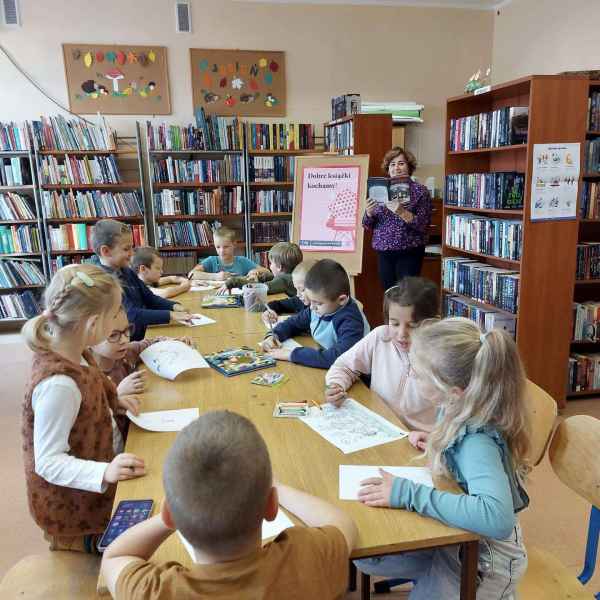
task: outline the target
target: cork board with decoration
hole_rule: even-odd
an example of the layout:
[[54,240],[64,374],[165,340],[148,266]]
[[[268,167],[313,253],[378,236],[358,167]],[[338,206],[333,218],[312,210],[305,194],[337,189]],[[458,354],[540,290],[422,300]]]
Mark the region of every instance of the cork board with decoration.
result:
[[93,114],[97,112],[115,115],[162,115],[171,114],[166,47],[161,46],[82,44],[62,44],[70,110],[78,114]]
[[278,51],[232,50],[222,49],[202,49],[190,48],[193,102],[193,110],[203,108],[206,114],[245,116],[265,116],[282,117],[286,115],[285,53]]

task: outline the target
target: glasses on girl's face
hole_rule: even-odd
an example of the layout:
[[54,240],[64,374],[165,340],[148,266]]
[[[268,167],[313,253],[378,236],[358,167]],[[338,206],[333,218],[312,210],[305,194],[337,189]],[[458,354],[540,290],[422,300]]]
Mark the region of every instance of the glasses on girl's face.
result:
[[130,339],[133,333],[134,329],[134,325],[130,324],[126,329],[122,330],[113,330],[107,337],[107,341],[110,343],[119,343],[124,336],[126,339]]

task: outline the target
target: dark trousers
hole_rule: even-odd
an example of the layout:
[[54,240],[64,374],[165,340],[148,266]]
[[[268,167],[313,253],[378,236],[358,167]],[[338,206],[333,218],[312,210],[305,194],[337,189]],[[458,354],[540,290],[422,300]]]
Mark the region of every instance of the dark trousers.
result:
[[379,272],[380,278],[384,291],[397,284],[403,278],[407,276],[417,276],[420,274],[425,252],[425,247],[421,246],[413,249],[393,251],[377,251]]

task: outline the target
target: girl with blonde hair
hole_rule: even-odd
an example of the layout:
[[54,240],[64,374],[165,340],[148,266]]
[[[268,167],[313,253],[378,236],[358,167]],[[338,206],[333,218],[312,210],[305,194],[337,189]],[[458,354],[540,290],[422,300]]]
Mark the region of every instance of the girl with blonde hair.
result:
[[[411,432],[410,441],[418,448],[424,447],[434,475],[448,475],[454,478],[464,493],[459,495],[434,489],[381,471],[381,477],[364,480],[358,498],[368,506],[403,508],[437,519],[451,526],[467,529],[480,535],[478,600],[515,599],[517,583],[527,568],[527,557],[516,513],[527,507],[529,500],[521,482],[528,469],[530,425],[524,398],[526,378],[515,343],[505,331],[494,329],[484,335],[472,321],[462,318],[451,318],[424,326],[414,332],[410,355],[411,366],[422,394],[436,398],[439,408],[438,422],[431,433]],[[415,583],[410,599],[458,599],[460,595],[461,560],[457,546],[356,561],[360,570],[369,574],[412,579]]]
[[28,500],[31,514],[50,542],[50,549],[96,552],[95,538],[104,531],[110,517],[116,482],[143,475],[145,470],[144,462],[133,454],[122,454],[123,440],[113,416],[118,407],[129,409],[128,398],[118,399],[115,386],[98,368],[88,348],[104,340],[114,328],[115,320],[121,311],[121,289],[116,279],[99,267],[83,264],[64,267],[55,274],[45,292],[45,309],[42,314],[28,321],[21,331],[30,349],[34,352],[31,377],[25,393],[22,425],[23,447]]

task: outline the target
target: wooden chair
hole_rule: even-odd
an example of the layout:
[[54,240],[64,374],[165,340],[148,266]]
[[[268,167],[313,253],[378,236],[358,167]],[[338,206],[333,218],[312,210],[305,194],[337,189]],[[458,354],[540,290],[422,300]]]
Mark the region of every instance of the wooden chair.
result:
[[549,455],[553,470],[562,482],[579,495],[589,501],[592,505],[586,552],[585,567],[580,576],[576,577],[549,553],[539,549],[529,549],[529,562],[528,569],[518,588],[521,600],[560,600],[564,599],[577,600],[600,598],[600,593],[595,596],[582,585],[590,579],[594,571],[600,526],[600,512],[597,508],[600,504],[600,463],[597,459],[600,449],[600,420],[586,415],[577,415],[567,419],[558,426],[550,444]]
[[101,557],[82,553],[61,551],[54,551],[46,554],[32,555],[23,558],[6,573],[0,584],[0,598],[4,599],[35,600],[94,600],[98,598],[96,591]]
[[532,435],[530,456],[531,466],[537,466],[542,460],[548,445],[550,441],[557,414],[557,406],[555,401],[548,393],[531,381],[527,379],[526,398],[530,413],[532,428]]

